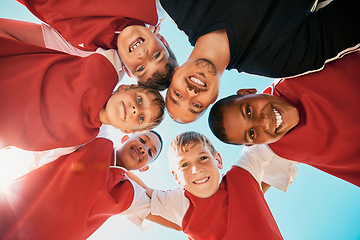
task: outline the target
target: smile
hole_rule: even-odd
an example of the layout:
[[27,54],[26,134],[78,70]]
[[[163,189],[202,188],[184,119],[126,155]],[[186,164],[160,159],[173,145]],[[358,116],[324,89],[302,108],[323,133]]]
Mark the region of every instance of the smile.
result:
[[191,76],[189,78],[191,82],[192,82],[201,86],[205,87],[206,85],[203,81],[195,77]]
[[194,181],[193,183],[197,184],[201,184],[207,182],[208,181],[210,177],[208,177],[198,180]]
[[135,50],[138,46],[142,44],[145,40],[141,38],[140,38],[132,44],[129,48],[129,52],[131,52]]
[[123,114],[123,119],[126,120],[126,112],[127,114],[126,108],[124,102],[122,102]]
[[132,147],[131,148],[131,149],[133,152],[135,156],[135,158],[134,156],[135,160],[140,161],[140,157],[138,152]]
[[279,128],[283,121],[282,122],[282,117],[280,113],[272,106],[273,111],[275,115],[276,121],[276,129],[274,130],[277,130]]

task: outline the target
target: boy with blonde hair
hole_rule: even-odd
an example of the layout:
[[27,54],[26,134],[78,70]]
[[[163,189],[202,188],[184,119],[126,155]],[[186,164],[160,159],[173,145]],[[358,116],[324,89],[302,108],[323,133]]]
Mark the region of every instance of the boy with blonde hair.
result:
[[[148,130],[156,126],[161,122],[164,112],[164,100],[158,91],[141,87],[121,85],[112,95],[113,90],[118,82],[118,75],[113,65],[102,54],[93,54],[87,57],[78,57],[61,52],[24,43],[8,38],[0,37],[1,45],[7,47],[0,50],[0,66],[2,74],[0,101],[1,127],[0,148],[11,146],[19,147],[25,150],[41,151],[56,148],[74,146],[86,143],[95,138],[102,123],[112,125],[126,132],[135,132]],[[19,72],[19,66],[23,68]]]
[[[183,188],[165,191],[151,189],[146,187],[147,193],[151,198],[151,213],[162,217],[180,226],[190,239],[216,240],[223,239],[282,239],[281,234],[265,200],[261,185],[265,169],[269,162],[255,162],[250,158],[239,159],[221,180],[219,169],[223,167],[221,156],[206,137],[196,132],[186,132],[177,136],[171,143],[168,156],[170,164],[170,169],[175,179]],[[288,176],[287,183],[292,176]],[[296,171],[290,174],[295,175]]]

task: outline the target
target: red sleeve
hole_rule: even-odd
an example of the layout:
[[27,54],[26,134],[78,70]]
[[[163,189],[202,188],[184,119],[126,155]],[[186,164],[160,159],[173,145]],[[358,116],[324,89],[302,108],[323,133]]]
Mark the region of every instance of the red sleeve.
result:
[[97,134],[101,125],[99,118],[99,111],[106,103],[118,81],[118,76],[113,66],[106,58],[99,54],[95,54],[83,58],[52,50],[23,43],[10,39],[0,38],[0,70],[1,74],[0,89],[0,147],[15,146],[27,150],[46,150],[61,147],[73,146],[85,143],[93,139]]
[[64,156],[27,174],[13,182],[9,187],[6,195],[0,195],[0,214],[1,218],[0,231],[0,239],[86,239],[111,216],[123,212],[131,205],[134,194],[133,187],[129,181],[122,181],[124,177],[124,171],[117,169],[117,173],[110,170],[109,166],[113,162],[114,151],[112,142],[102,138],[98,138],[75,152]]
[[105,0],[101,1],[95,0],[50,0],[46,1],[40,0],[17,0],[23,4],[37,17],[50,25],[61,33],[63,37],[81,50],[93,51],[100,47],[107,49],[117,49],[115,31],[120,31],[127,26],[132,25],[142,25],[145,23],[152,25],[156,24],[158,19],[156,9],[155,0]]

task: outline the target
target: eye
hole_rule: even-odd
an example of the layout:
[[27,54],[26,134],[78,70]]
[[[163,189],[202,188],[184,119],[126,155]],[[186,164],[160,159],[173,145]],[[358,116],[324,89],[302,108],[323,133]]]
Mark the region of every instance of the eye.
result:
[[141,106],[143,101],[142,97],[138,96],[137,100],[139,105]]
[[144,119],[143,113],[142,115],[141,113],[139,120],[140,118],[140,123],[143,123]]
[[251,128],[249,131],[249,136],[251,140],[254,140],[255,134],[254,129]]
[[197,108],[202,108],[202,106],[201,105],[196,103],[193,103],[191,104]]
[[151,150],[149,150],[148,153],[149,156],[152,157],[153,157],[153,154]]
[[251,110],[249,105],[247,105],[245,111],[246,109],[246,113],[250,118],[251,114]]
[[179,92],[175,91],[174,90],[175,95],[179,98],[182,98],[182,96]]
[[144,139],[141,137],[139,137],[139,141],[144,144],[146,143]]
[[154,55],[154,59],[155,59],[159,58],[161,53],[159,52]]
[[189,165],[188,163],[184,163],[179,167],[183,168]]
[[200,161],[202,161],[208,159],[208,157],[206,156],[202,156],[204,157],[200,157]]
[[144,66],[141,66],[137,68],[136,71],[136,72],[140,72],[144,70]]

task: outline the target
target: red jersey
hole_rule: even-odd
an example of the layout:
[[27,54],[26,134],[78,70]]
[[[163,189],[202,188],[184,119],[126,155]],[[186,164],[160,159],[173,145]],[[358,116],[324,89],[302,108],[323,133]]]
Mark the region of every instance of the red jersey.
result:
[[83,58],[5,38],[0,38],[0,70],[1,74],[0,89],[0,147],[15,146],[27,150],[39,151],[63,147],[75,146],[88,142],[97,136],[101,123],[99,117],[99,112],[105,105],[118,81],[118,74],[110,62],[103,55],[95,54]]
[[129,208],[133,200],[134,190],[131,183],[127,180],[123,181],[125,171],[118,168],[110,168],[114,162],[114,151],[112,142],[102,138],[97,138],[75,152],[64,156],[27,174],[13,182],[10,187],[7,195],[0,195],[0,238],[4,240],[13,239],[30,239],[74,240],[85,239],[95,231],[111,216],[120,213]]
[[[298,125],[278,141],[269,145],[274,152],[281,157],[310,165],[354,184],[360,187],[360,126],[359,122],[360,116],[360,102],[358,96],[360,89],[360,72],[358,68],[360,65],[360,53],[357,52],[346,56],[341,59],[328,63],[323,70],[319,72],[288,79],[281,80],[274,88],[273,94],[284,100],[298,109],[300,116],[300,121]],[[265,90],[269,94],[269,89]]]
[[183,219],[182,227],[184,232],[188,235],[189,239],[195,240],[248,239],[257,239],[267,240],[283,239],[277,225],[265,200],[259,185],[249,172],[234,165],[231,170],[224,176],[217,192],[209,198],[205,199],[199,198],[186,191],[185,196],[190,200],[190,205]]
[[107,0],[103,1],[93,0],[49,0],[45,1],[41,0],[17,0],[26,6],[34,15],[60,32],[62,36],[76,47],[82,50],[93,51],[100,47],[104,49],[117,49],[117,36],[114,31],[121,31],[126,27],[132,25],[143,25],[147,23],[151,25],[156,25],[158,20],[155,0],[139,0],[135,1],[129,0]]

